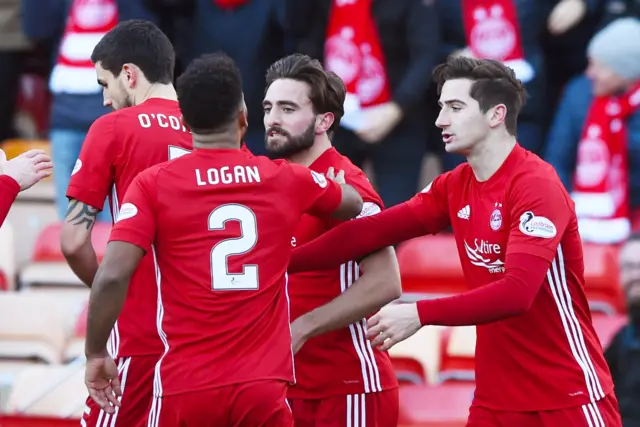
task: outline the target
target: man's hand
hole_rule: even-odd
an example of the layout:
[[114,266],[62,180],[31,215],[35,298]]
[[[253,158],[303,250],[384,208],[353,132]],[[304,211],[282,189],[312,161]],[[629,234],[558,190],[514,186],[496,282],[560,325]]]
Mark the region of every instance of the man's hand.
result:
[[356,132],[359,137],[365,142],[373,144],[378,142],[387,136],[396,126],[402,118],[403,114],[399,106],[393,102],[383,104],[365,109],[362,113],[364,117],[364,127]]
[[110,356],[106,355],[98,357],[88,357],[85,370],[85,383],[92,399],[108,414],[114,414],[116,406],[120,407],[120,402],[118,398],[122,396],[122,392],[116,364]]
[[37,150],[33,149],[26,152],[8,161],[3,150],[0,150],[0,173],[12,177],[20,186],[21,190],[26,190],[44,178],[51,175],[51,169],[53,165],[49,156],[42,150]]
[[309,338],[309,332],[307,327],[305,323],[305,316],[301,316],[291,323],[290,330],[291,328],[292,342],[292,349],[294,354],[296,354]]
[[560,0],[553,9],[548,18],[547,24],[548,30],[552,35],[559,35],[564,33],[579,23],[584,17],[587,11],[587,7],[584,0]]
[[334,169],[335,168],[331,167],[327,170],[326,174],[326,178],[327,178],[334,181],[339,184],[346,184],[345,175],[344,170],[341,170],[336,174]]
[[414,303],[393,303],[384,307],[375,315],[370,318],[367,323],[368,328],[367,337],[372,340],[372,344],[381,350],[386,351],[394,345],[406,339],[414,334],[422,327],[419,317],[416,304]]

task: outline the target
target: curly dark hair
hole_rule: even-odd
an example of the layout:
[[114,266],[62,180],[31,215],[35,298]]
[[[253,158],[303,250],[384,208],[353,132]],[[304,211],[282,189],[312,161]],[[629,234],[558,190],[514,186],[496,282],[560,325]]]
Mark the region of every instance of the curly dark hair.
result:
[[230,57],[223,53],[216,53],[203,55],[191,62],[177,81],[176,89],[180,108],[185,122],[194,132],[203,134],[214,133],[234,120],[242,105],[243,95],[240,72],[235,63]]

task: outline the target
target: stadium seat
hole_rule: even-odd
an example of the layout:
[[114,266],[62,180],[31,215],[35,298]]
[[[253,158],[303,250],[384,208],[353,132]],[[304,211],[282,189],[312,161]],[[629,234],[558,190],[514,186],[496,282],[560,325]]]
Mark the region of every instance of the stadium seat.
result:
[[[37,238],[30,263],[23,270],[20,276],[21,281],[25,286],[42,285],[77,285],[84,286],[67,264],[60,247],[60,238],[62,226],[62,222],[55,222],[43,228]],[[92,242],[100,262],[104,256],[109,236],[111,225],[103,222],[99,222],[94,225],[92,236]]]
[[403,293],[402,299],[410,301],[427,297],[458,293],[468,289],[464,278],[454,237],[448,234],[433,236],[425,236],[409,240],[399,245],[397,249],[397,256],[401,273]]
[[[8,359],[0,359],[0,414],[5,411],[8,396],[16,377],[22,370],[32,366],[40,362],[32,360]],[[0,426],[4,427],[1,422]]]
[[585,271],[585,292],[590,304],[592,311],[605,313],[611,315],[618,313],[625,313],[626,309],[623,292],[619,284],[618,267],[618,247],[613,245],[607,245],[584,243],[583,247]]
[[435,382],[437,378],[440,359],[440,332],[443,327],[435,326],[426,326],[409,338],[395,345],[388,351],[396,372],[399,381],[404,383],[421,384],[426,384]]
[[49,123],[51,102],[51,94],[48,88],[48,82],[46,78],[40,75],[33,73],[25,73],[20,76],[18,96],[16,102],[16,113],[17,127],[21,133],[34,137],[45,134],[49,127]]
[[475,378],[475,356],[476,330],[475,326],[448,327],[441,334],[441,360],[439,376],[440,382],[451,381],[473,381]]
[[11,392],[9,396],[6,409],[8,413],[57,416],[80,418],[84,410],[87,393],[84,381],[84,362],[80,360],[66,365],[39,365],[24,369],[17,375]]
[[17,200],[11,208],[5,222],[10,224],[13,230],[14,240],[13,249],[14,247],[15,267],[18,274],[30,262],[37,237],[42,229],[48,225],[58,220],[55,207],[52,202],[38,202],[22,200]]
[[48,154],[52,153],[49,140],[31,139],[8,139],[1,142],[0,146],[5,152],[8,160],[14,158],[26,151],[33,149],[39,149],[44,150]]
[[628,321],[627,316],[619,314],[612,315],[608,315],[600,313],[593,313],[592,318],[593,325],[596,332],[604,349],[608,347],[611,341],[617,333]]
[[73,333],[66,345],[64,356],[64,361],[70,361],[78,357],[81,357],[84,353],[88,307],[88,301],[85,302],[81,311],[75,321]]
[[38,359],[48,363],[60,363],[65,342],[64,323],[59,308],[52,304],[47,298],[36,295],[27,295],[17,292],[0,293],[0,358],[19,359]]
[[468,416],[468,409],[472,401],[475,387],[473,383],[450,383],[438,385],[426,386],[402,386],[399,390],[399,425],[417,427],[465,427]]

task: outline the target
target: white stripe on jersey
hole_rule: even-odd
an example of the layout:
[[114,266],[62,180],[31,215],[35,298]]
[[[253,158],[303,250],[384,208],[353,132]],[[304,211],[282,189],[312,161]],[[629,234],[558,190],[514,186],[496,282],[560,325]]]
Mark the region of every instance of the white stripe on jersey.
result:
[[591,402],[596,402],[604,397],[604,393],[587,350],[582,331],[578,320],[574,312],[572,300],[566,280],[566,274],[563,255],[561,246],[559,245],[557,251],[557,257],[552,261],[551,266],[547,273],[547,277],[554,299],[556,303],[563,326],[573,355],[584,374],[586,384]]
[[[363,319],[348,326],[351,334],[354,348],[360,360],[364,389],[365,393],[376,392],[382,391],[377,363],[369,340],[366,339],[366,319]],[[354,276],[359,276],[359,268],[355,262],[351,261],[340,266],[340,273],[341,291],[343,292],[354,283]]]
[[346,427],[366,427],[366,394],[356,394],[352,395],[346,395]]

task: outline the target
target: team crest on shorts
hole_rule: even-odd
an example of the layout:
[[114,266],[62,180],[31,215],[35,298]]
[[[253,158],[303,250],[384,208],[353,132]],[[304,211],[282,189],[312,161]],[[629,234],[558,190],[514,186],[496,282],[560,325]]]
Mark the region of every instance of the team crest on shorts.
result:
[[502,215],[500,210],[499,209],[495,209],[492,213],[490,217],[490,226],[492,230],[496,231],[500,229],[502,225]]

